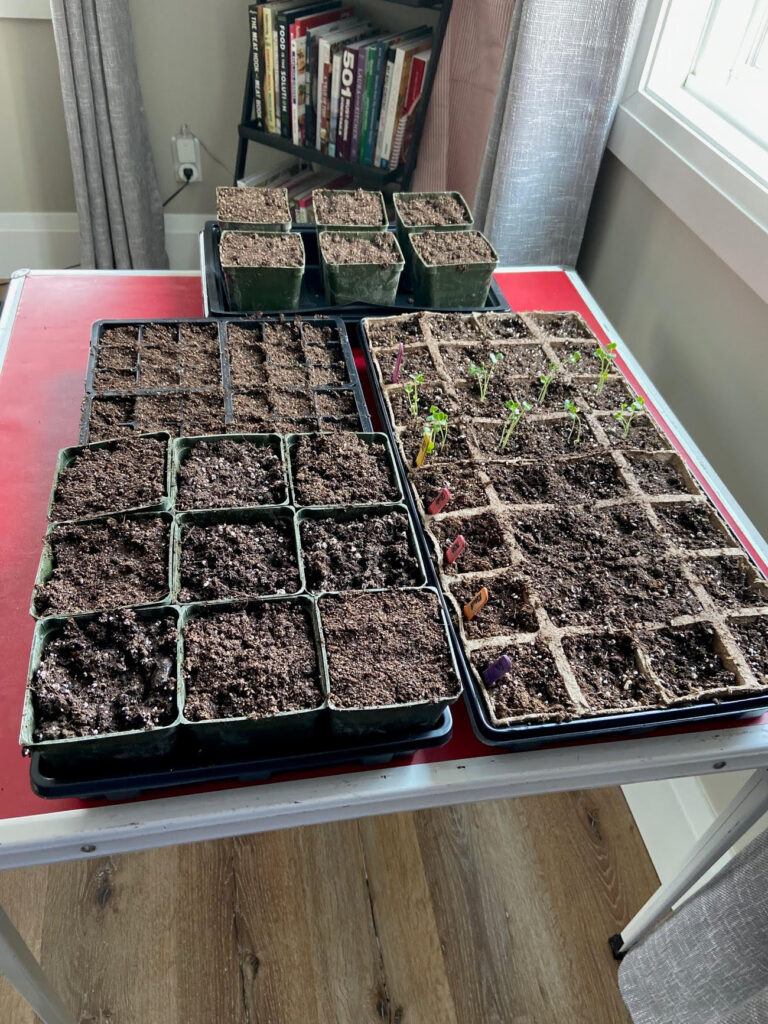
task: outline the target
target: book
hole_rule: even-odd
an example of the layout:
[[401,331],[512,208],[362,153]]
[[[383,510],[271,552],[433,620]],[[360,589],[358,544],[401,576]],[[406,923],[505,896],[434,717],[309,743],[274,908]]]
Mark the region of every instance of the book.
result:
[[311,65],[310,61],[311,37],[313,31],[327,25],[350,18],[353,14],[353,8],[341,8],[341,0],[335,0],[330,10],[313,15],[297,18],[292,28],[292,65],[293,69],[292,88],[292,141],[298,145],[306,145],[308,109],[311,105]]
[[365,93],[361,115],[361,130],[359,162],[371,165],[373,162],[384,81],[385,64],[388,50],[393,43],[402,41],[413,35],[420,35],[424,30],[424,26],[402,33],[392,33],[373,43],[369,46],[367,58]]
[[[336,155],[340,158],[348,160],[357,160],[356,146],[359,142],[359,119],[364,83],[365,62],[362,53],[370,36],[348,44],[341,49],[338,117],[336,135]],[[358,111],[358,135],[353,153],[354,108]]]
[[404,107],[396,127],[390,160],[391,167],[397,168],[400,162],[407,159],[409,150],[413,135],[416,111],[423,92],[427,65],[431,56],[431,49],[413,56],[407,93]]
[[276,35],[275,15],[280,10],[290,6],[296,0],[271,0],[261,5],[261,26],[260,39],[263,57],[263,79],[264,113],[265,127],[268,132],[279,135],[279,111],[276,86],[277,66],[275,41]]
[[389,88],[387,93],[386,108],[383,101],[380,115],[375,160],[374,165],[385,169],[389,167],[389,160],[394,132],[395,119],[398,106],[401,101],[401,84],[405,59],[408,53],[410,66],[410,59],[414,51],[427,48],[431,40],[431,32],[420,37],[390,47],[388,54],[388,62],[390,74]]
[[351,18],[341,27],[318,36],[317,65],[317,88],[315,117],[316,123],[315,148],[323,152],[328,152],[331,120],[330,114],[332,66],[332,48],[370,29],[370,23]]
[[382,69],[382,78],[381,95],[376,123],[376,139],[374,153],[372,160],[373,166],[380,166],[383,133],[383,124],[386,120],[386,113],[388,105],[394,66],[395,52],[393,48],[387,48]]
[[393,168],[397,166],[393,158],[394,141],[398,126],[406,105],[410,81],[412,61],[417,54],[426,52],[431,49],[431,36],[428,41],[415,48],[404,49],[399,88],[391,130],[391,135],[385,142],[386,151],[382,157],[387,160],[387,166]]
[[278,66],[278,85],[280,133],[285,138],[292,138],[291,85],[292,72],[291,65],[291,45],[290,33],[295,20],[303,14],[311,14],[327,10],[332,4],[332,0],[294,0],[293,6],[281,9],[276,18]]
[[260,2],[248,5],[251,43],[251,55],[253,82],[254,108],[254,117],[257,129],[265,129],[264,117],[262,53],[260,42],[260,23],[262,14]]

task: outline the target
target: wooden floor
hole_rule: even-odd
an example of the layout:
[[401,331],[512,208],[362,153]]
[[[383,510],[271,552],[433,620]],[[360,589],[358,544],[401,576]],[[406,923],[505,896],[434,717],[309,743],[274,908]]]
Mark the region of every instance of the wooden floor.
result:
[[[63,865],[0,873],[0,901],[83,1024],[513,1024],[627,1024],[606,939],[627,921],[654,889],[658,881],[619,789],[495,802],[334,824]],[[36,1019],[4,980],[0,978],[0,1023],[31,1024]]]

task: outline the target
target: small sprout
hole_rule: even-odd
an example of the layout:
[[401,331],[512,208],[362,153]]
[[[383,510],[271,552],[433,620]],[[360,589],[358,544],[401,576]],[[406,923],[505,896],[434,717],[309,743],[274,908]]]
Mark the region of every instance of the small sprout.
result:
[[505,402],[505,406],[508,411],[508,414],[502,430],[499,447],[503,450],[506,449],[512,434],[518,425],[524,414],[528,412],[532,409],[532,405],[526,401],[521,402],[510,399]]
[[598,381],[596,388],[596,395],[600,395],[610,374],[612,363],[615,358],[616,348],[616,343],[609,343],[604,349],[601,345],[594,351],[593,355],[600,360],[600,369]]
[[636,415],[643,410],[645,402],[641,396],[636,396],[632,403],[622,403],[620,409],[613,413],[613,417],[623,428],[623,438],[627,437],[633,420]]
[[411,417],[416,417],[418,413],[419,387],[424,382],[424,377],[422,373],[417,374],[410,374],[410,380],[402,385],[409,405],[409,409]]
[[[579,445],[581,438],[581,432],[582,428],[580,411],[576,404],[570,399],[564,400],[564,409],[571,421],[571,428],[568,437],[569,442],[573,438],[573,445]],[[575,438],[572,437],[575,432]]]
[[[540,405],[544,401],[551,385],[554,381],[558,374],[560,367],[556,362],[551,362],[547,373],[539,376],[539,380],[542,385],[537,401]],[[579,351],[574,351],[565,361],[565,363],[574,366],[581,360],[581,355]]]
[[427,426],[425,432],[428,431],[433,441],[433,446],[438,443],[440,453],[444,450],[448,437],[448,415],[433,404],[430,408],[430,412],[426,419]]
[[500,352],[496,353],[490,353],[488,367],[483,361],[478,365],[471,361],[468,363],[468,372],[470,376],[475,378],[479,387],[481,404],[485,401],[487,393],[492,377],[497,366],[503,359],[503,353]]

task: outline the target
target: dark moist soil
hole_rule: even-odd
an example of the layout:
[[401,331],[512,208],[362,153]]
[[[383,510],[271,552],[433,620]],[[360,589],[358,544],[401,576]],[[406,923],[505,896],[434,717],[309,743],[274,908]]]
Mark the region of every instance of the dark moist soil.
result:
[[107,448],[85,450],[77,454],[73,462],[60,472],[50,516],[52,520],[70,520],[101,513],[151,505],[160,503],[166,492],[166,479],[165,475],[167,446],[162,440],[150,438],[132,438],[115,441]]
[[469,264],[496,264],[497,260],[490,245],[478,231],[447,231],[443,232],[426,231],[411,235],[411,242],[415,251],[427,266],[439,266]]
[[575,376],[571,381],[578,389],[584,403],[591,409],[603,411],[609,411],[618,410],[623,402],[629,404],[634,400],[635,394],[619,377],[609,378],[605,383],[600,393],[597,392],[598,382],[594,380],[586,380]]
[[545,369],[548,363],[548,359],[543,349],[537,344],[519,344],[500,347],[487,342],[471,345],[441,345],[439,351],[447,371],[454,383],[469,383],[479,392],[479,386],[469,372],[470,362],[490,368],[490,353],[502,356],[501,362],[496,362],[488,389],[489,393],[498,386],[509,387],[510,376],[537,375]]
[[501,501],[511,504],[546,503],[551,504],[569,504],[624,497],[628,493],[617,466],[609,456],[600,454],[593,457],[577,458],[556,462],[511,464],[507,462],[487,463],[484,468],[491,480]]
[[93,374],[93,387],[95,392],[112,391],[131,391],[137,388],[137,373],[135,368],[127,370],[117,369],[102,369],[97,367]]
[[[319,430],[325,432],[355,432],[360,431],[361,426],[359,417],[356,415],[337,418],[322,417],[317,421]],[[297,429],[292,432],[299,432]],[[309,429],[315,429],[313,426]]]
[[329,265],[368,265],[387,266],[396,264],[402,260],[396,247],[394,235],[387,232],[367,237],[359,237],[342,233],[325,234],[320,237],[321,253]]
[[729,624],[732,633],[748,664],[759,682],[768,685],[768,618],[750,619],[730,619]]
[[644,643],[652,669],[672,697],[696,697],[703,691],[735,686],[739,683],[737,677],[725,667],[716,648],[716,632],[712,626],[700,622],[686,627],[665,627],[645,637]]
[[642,490],[646,493],[651,495],[689,493],[689,488],[688,484],[691,479],[686,470],[682,469],[676,457],[670,458],[642,455],[626,454],[626,458],[635,477]]
[[272,389],[295,389],[305,391],[309,389],[309,374],[307,368],[303,366],[286,366],[276,365],[270,362],[266,364],[267,376],[268,383]]
[[[439,376],[427,346],[414,346],[404,350],[403,357],[401,363],[398,384],[408,383],[412,375],[423,375],[425,381],[439,380]],[[384,384],[390,384],[397,359],[398,349],[385,352],[378,352],[378,358]]]
[[135,370],[138,353],[138,339],[136,338],[131,345],[109,346],[103,341],[99,344],[96,360],[96,368],[105,371],[110,370],[126,372],[131,372]]
[[451,493],[450,502],[443,511],[447,512],[488,506],[489,502],[481,478],[472,463],[455,462],[438,466],[426,466],[421,469],[413,468],[409,470],[409,478],[411,485],[418,494],[426,510],[443,488],[448,488]]
[[[539,627],[532,605],[528,585],[512,571],[497,576],[493,576],[481,581],[468,582],[463,579],[451,584],[450,590],[462,610],[462,622],[465,634],[470,639],[489,638],[520,633],[536,633]],[[485,586],[489,594],[488,603],[469,621],[463,614],[463,607],[471,601],[481,586]]]
[[262,325],[262,343],[267,354],[267,359],[274,362],[281,362],[289,364],[302,361],[302,347],[301,330],[298,323],[281,320],[273,323],[266,323]]
[[292,446],[290,455],[295,497],[298,505],[340,505],[397,500],[398,494],[385,445],[379,442],[369,444],[353,434],[340,433],[301,438]]
[[552,655],[541,643],[509,644],[483,650],[475,655],[476,663],[482,679],[485,670],[504,653],[512,660],[512,669],[491,688],[485,691],[492,714],[497,720],[527,716],[546,716],[560,719],[574,715],[575,709],[564,683],[558,672]]
[[248,389],[266,384],[267,380],[266,353],[264,347],[253,340],[254,332],[243,332],[239,335],[233,335],[233,329],[230,329],[229,346],[229,355],[232,387],[238,389]]
[[314,416],[315,410],[312,395],[297,391],[281,390],[283,391],[270,390],[269,395],[271,412],[274,417],[279,418],[299,419]]
[[366,326],[366,331],[371,347],[375,349],[388,346],[397,346],[401,341],[406,349],[411,345],[423,343],[425,339],[421,327],[421,314],[413,313],[390,319],[369,320]]
[[574,379],[565,374],[560,374],[554,380],[549,387],[543,402],[539,402],[542,385],[538,376],[524,380],[510,380],[510,394],[504,395],[519,401],[526,401],[532,406],[531,413],[536,414],[562,413],[564,409],[564,404],[567,399],[575,403],[581,414],[584,423],[585,404],[575,385]]
[[336,387],[343,386],[349,383],[349,376],[346,364],[343,360],[329,364],[323,365],[309,365],[308,370],[310,388],[323,387]]
[[430,196],[400,196],[397,201],[398,209],[403,223],[408,226],[437,226],[458,225],[471,223],[471,219],[460,202],[448,193],[441,193]]
[[217,215],[219,220],[227,222],[247,224],[283,224],[291,222],[291,214],[285,189],[224,187],[217,187]]
[[177,351],[178,337],[178,325],[174,324],[149,323],[142,326],[141,341],[142,350],[146,347],[153,347],[170,351]]
[[137,396],[135,400],[134,419],[134,428],[141,432],[167,431],[173,435],[181,434],[182,417],[180,393],[176,392],[171,394]]
[[224,234],[220,243],[219,254],[222,267],[267,268],[301,268],[304,263],[304,253],[301,237],[290,233],[277,232],[267,233],[252,233],[240,231],[231,231]]
[[186,436],[223,433],[225,428],[224,401],[222,392],[187,392],[182,394],[182,433]]
[[452,342],[482,343],[483,335],[471,314],[450,313],[425,313],[421,314],[422,331],[430,336],[437,344]]
[[483,334],[487,337],[494,340],[506,340],[511,341],[533,339],[532,333],[520,317],[513,314],[506,315],[482,313],[477,315],[477,321]]
[[194,446],[183,459],[179,471],[176,504],[179,509],[199,509],[278,504],[284,502],[287,494],[282,461],[271,446],[261,446],[249,441],[222,440],[214,442],[202,442]]
[[158,517],[143,517],[134,519],[114,519],[56,527],[48,537],[52,549],[54,568],[49,581],[35,587],[35,606],[38,614],[58,614],[143,604],[162,600],[168,595],[169,551],[169,522]]
[[319,189],[313,192],[313,208],[316,222],[322,229],[322,225],[341,226],[369,226],[382,227],[387,225],[383,214],[382,197],[381,192],[359,189],[352,191],[339,191]]
[[222,387],[219,346],[218,331],[217,325],[199,325],[182,323],[179,328],[181,359],[181,374],[182,384],[187,387],[209,386]]
[[334,705],[341,708],[374,707],[415,702],[434,702],[457,695],[460,688],[452,664],[449,647],[436,595],[427,591],[390,591],[376,594],[347,594],[322,598],[319,605],[327,651],[331,699]]
[[597,635],[570,637],[563,638],[563,648],[576,678],[583,696],[591,711],[622,710],[638,706],[655,707],[664,705],[663,697],[654,685],[646,678],[638,667],[631,637],[626,634],[605,633]]
[[88,440],[93,442],[110,438],[132,431],[132,424],[135,407],[135,400],[132,396],[118,398],[96,398],[92,399],[88,430]]
[[[454,516],[438,521],[433,520],[430,525],[438,540],[443,573],[451,574],[482,571],[507,567],[510,560],[510,549],[504,533],[500,517],[490,512],[484,512],[474,516]],[[466,542],[466,547],[462,555],[452,565],[445,561],[445,551],[458,535],[463,535]]]
[[702,549],[732,547],[734,542],[709,505],[700,503],[687,502],[682,504],[655,504],[654,509],[661,523],[662,531],[675,547],[687,549]]
[[749,560],[742,556],[722,556],[713,558],[700,558],[688,563],[697,579],[705,588],[715,603],[734,610],[739,607],[762,606],[768,605],[768,584],[758,576]]
[[351,390],[326,390],[315,392],[315,404],[317,415],[323,417],[337,418],[356,415],[357,406],[354,394]]
[[181,601],[210,600],[296,593],[301,587],[293,531],[290,521],[282,519],[266,521],[196,524],[184,524],[181,531],[180,597]]
[[139,373],[139,385],[140,389],[178,387],[181,379],[181,370],[180,351],[177,346],[174,351],[169,351],[165,348],[152,346],[142,346],[140,354]]
[[612,447],[619,450],[626,450],[659,451],[670,450],[671,446],[664,435],[657,429],[651,418],[643,414],[639,414],[633,419],[627,436],[623,436],[623,427],[612,417],[601,416],[600,422],[607,436]]
[[256,719],[284,712],[310,710],[320,707],[324,698],[319,679],[318,659],[309,612],[305,605],[289,601],[259,602],[246,611],[223,611],[191,619],[184,628],[186,700],[184,711],[186,719],[197,721],[247,717]]
[[305,519],[300,526],[303,559],[308,589],[313,592],[355,590],[418,585],[421,580],[421,572],[411,548],[408,517],[402,512],[391,512],[384,514],[362,514],[347,521],[335,518]]
[[531,319],[546,336],[556,338],[572,338],[597,340],[581,317],[574,313],[534,313],[528,314]]
[[89,621],[66,620],[46,647],[41,663],[31,682],[35,723],[33,739],[37,742],[136,730],[146,730],[170,724],[176,717],[176,666],[177,644],[174,620],[170,615],[154,621],[147,621],[130,610],[119,613],[102,614]]
[[[103,329],[99,341],[100,349],[111,347],[124,347],[135,351],[138,346],[138,326],[125,325],[123,326],[107,327]],[[101,365],[108,365],[104,363]]]
[[[307,353],[318,348],[339,350],[339,335],[336,328],[314,324],[304,323],[301,329],[303,350]],[[316,359],[310,361],[321,361]]]
[[571,421],[567,418],[535,421],[524,417],[513,431],[505,449],[501,447],[503,422],[485,423],[477,419],[472,423],[480,452],[486,458],[507,459],[521,457],[546,461],[556,457],[571,456],[597,451],[599,445],[587,421],[582,417],[580,443],[575,443],[576,432],[571,433]]

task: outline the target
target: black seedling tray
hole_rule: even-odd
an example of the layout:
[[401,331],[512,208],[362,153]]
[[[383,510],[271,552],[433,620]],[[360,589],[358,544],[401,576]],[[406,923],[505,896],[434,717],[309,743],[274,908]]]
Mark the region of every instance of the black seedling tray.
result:
[[434,562],[434,551],[426,535],[387,410],[363,325],[359,322],[355,327],[357,342],[362,349],[379,419],[390,441],[405,498],[422,552],[428,584],[437,590],[446,613],[446,617],[473,729],[478,739],[487,744],[516,751],[537,749],[563,743],[602,738],[631,736],[667,727],[729,719],[754,718],[765,713],[768,699],[764,693],[743,698],[729,698],[723,702],[711,701],[658,709],[607,714],[558,722],[524,723],[502,727],[494,725],[470,666],[455,624],[453,610],[445,599]]
[[384,765],[397,758],[410,756],[420,749],[442,746],[451,740],[453,719],[447,707],[436,726],[428,730],[378,741],[324,737],[312,748],[286,750],[286,744],[259,757],[242,759],[213,758],[209,752],[202,756],[199,748],[193,745],[153,764],[151,768],[124,768],[110,775],[111,765],[101,763],[99,774],[54,773],[39,753],[32,753],[30,771],[32,790],[40,797],[52,799],[64,798],[121,800],[134,799],[145,793],[160,789],[225,781],[249,782],[265,780],[282,773],[312,771],[345,764]]
[[[294,228],[303,237],[306,255],[306,264],[298,310],[269,311],[275,314],[282,312],[286,314],[332,315],[347,320],[358,320],[364,316],[414,312],[429,308],[417,305],[403,274],[395,305],[387,306],[357,303],[346,306],[331,306],[326,303],[317,244],[317,230],[315,225],[301,225]],[[232,310],[219,259],[219,241],[221,230],[218,221],[208,221],[202,233],[202,275],[204,306],[208,316],[215,317],[247,316],[252,314],[261,315],[261,310],[245,311]],[[453,312],[488,311],[507,311],[510,307],[494,279],[491,286],[485,306],[468,309],[449,308]],[[394,232],[394,226],[388,229]]]

